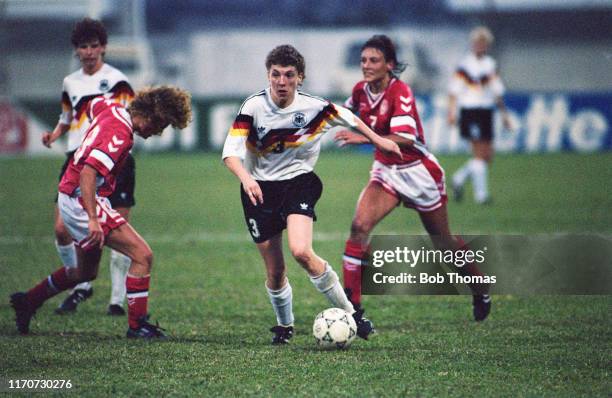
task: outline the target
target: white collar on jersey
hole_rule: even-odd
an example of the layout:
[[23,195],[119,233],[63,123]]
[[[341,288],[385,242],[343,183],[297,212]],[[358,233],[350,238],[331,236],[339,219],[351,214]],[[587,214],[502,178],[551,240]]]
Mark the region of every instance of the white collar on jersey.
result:
[[372,93],[372,92],[367,82],[364,86],[364,90],[366,94],[370,108],[372,108],[376,107],[381,100],[384,96],[384,95],[389,88],[396,79],[394,76],[389,82],[388,86],[381,92],[376,94]]

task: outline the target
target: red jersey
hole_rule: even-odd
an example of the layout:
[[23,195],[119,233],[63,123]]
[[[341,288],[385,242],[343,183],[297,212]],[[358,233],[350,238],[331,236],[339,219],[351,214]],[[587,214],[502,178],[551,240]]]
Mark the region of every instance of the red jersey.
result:
[[421,123],[418,113],[415,99],[409,86],[405,83],[393,77],[385,91],[377,95],[370,92],[367,82],[361,81],[354,86],[351,97],[346,101],[345,106],[357,113],[362,120],[380,136],[396,134],[414,141],[414,146],[402,149],[403,158],[393,155],[386,154],[378,149],[375,150],[375,159],[386,165],[408,164],[421,159],[428,154],[425,144],[425,140]]
[[133,144],[133,132],[131,119],[125,107],[102,97],[97,97],[91,101],[88,110],[88,115],[91,121],[91,125],[85,134],[82,143],[75,153],[59,184],[59,191],[71,196],[80,195],[79,182],[81,172],[85,164],[89,165],[97,171],[96,186],[98,196],[109,196],[114,190],[116,177]]

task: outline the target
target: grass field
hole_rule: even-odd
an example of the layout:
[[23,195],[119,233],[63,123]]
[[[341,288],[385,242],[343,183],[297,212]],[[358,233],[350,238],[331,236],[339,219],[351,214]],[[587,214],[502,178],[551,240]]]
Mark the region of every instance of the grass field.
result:
[[[472,322],[469,296],[394,296],[365,298],[365,305],[380,334],[370,341],[356,341],[348,351],[323,352],[316,349],[310,329],[315,314],[329,306],[294,262],[288,258],[289,276],[293,286],[297,333],[290,346],[270,347],[268,329],[275,321],[264,287],[263,264],[243,225],[237,182],[223,167],[217,155],[141,155],[137,157],[137,205],[133,211],[133,224],[150,244],[156,256],[149,305],[153,318],[166,328],[171,340],[160,344],[125,340],[126,320],[104,316],[109,292],[108,253],[104,256],[94,295],[72,316],[57,317],[52,311],[61,299],[54,298],[39,310],[31,325],[31,336],[17,335],[7,295],[17,290],[26,290],[59,265],[52,238],[52,205],[61,159],[0,159],[0,381],[11,379],[70,379],[79,396],[137,395],[264,396],[611,396],[612,296],[494,296],[493,313],[482,325]],[[479,208],[469,199],[461,204],[449,203],[451,226],[456,233],[612,233],[612,154],[538,156],[498,156],[490,176],[495,205]],[[326,187],[317,209],[315,250],[340,272],[340,259],[356,199],[367,178],[371,157],[330,151],[322,154],[317,170]],[[423,233],[415,212],[399,209],[380,225],[377,232]],[[461,157],[442,157],[441,162],[450,173],[465,159]]]

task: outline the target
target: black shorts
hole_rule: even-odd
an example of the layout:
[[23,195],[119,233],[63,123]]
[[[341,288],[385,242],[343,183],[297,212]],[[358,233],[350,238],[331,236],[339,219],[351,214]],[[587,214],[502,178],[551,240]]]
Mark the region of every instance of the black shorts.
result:
[[[122,207],[133,207],[135,204],[134,189],[135,191],[135,161],[132,155],[128,154],[123,167],[116,179],[116,186],[114,191],[108,198],[110,201],[113,208]],[[66,152],[66,159],[61,169],[59,177],[60,182],[69,164],[72,160],[73,156],[76,151]],[[55,202],[57,202],[57,196],[56,194]]]
[[471,140],[491,141],[493,138],[493,110],[485,108],[475,108],[471,109],[462,109],[460,112],[460,119],[459,123],[461,136],[466,139]]
[[241,185],[240,190],[246,225],[255,243],[264,242],[280,233],[286,228],[288,214],[303,214],[316,220],[314,208],[322,193],[322,182],[315,173],[309,172],[288,180],[278,181],[258,181],[263,193],[264,203],[254,207]]
[[61,180],[67,169],[70,162],[72,161],[73,157],[73,156],[76,151],[69,151],[71,152],[66,152],[66,159],[63,165],[62,166],[59,176],[58,181],[62,181]]
[[121,207],[128,208],[133,207],[135,204],[134,190],[135,192],[135,161],[132,155],[129,153],[116,179],[116,186],[114,191],[108,198],[111,204],[114,209]]

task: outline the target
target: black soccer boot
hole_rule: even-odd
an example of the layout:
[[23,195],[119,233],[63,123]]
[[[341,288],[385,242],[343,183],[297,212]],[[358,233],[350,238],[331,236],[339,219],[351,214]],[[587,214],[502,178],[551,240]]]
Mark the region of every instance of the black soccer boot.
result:
[[29,333],[29,326],[31,319],[34,315],[36,311],[32,308],[27,298],[27,294],[23,292],[18,292],[10,295],[10,302],[15,311],[16,316],[15,320],[17,328],[20,334],[25,335]]
[[90,298],[93,294],[93,288],[88,289],[75,289],[60,305],[54,312],[61,315],[72,313],[76,311],[78,304]]
[[117,304],[110,304],[108,307],[107,311],[107,315],[112,316],[124,316],[126,313],[124,309],[121,305]]
[[475,321],[479,322],[485,320],[490,313],[492,301],[490,295],[473,295],[473,313]]
[[453,195],[454,201],[458,203],[463,202],[464,186],[460,186],[453,183],[451,184]]
[[272,345],[279,345],[288,344],[293,335],[294,330],[293,326],[286,327],[278,325],[271,328],[270,331],[274,333],[272,340]]
[[363,316],[365,310],[359,305],[353,305],[356,311],[352,315],[356,323],[357,327],[357,335],[361,338],[367,340],[371,334],[376,333],[376,331],[371,321]]
[[148,315],[142,317],[138,320],[139,324],[138,328],[134,329],[128,328],[126,335],[127,338],[138,338],[147,340],[156,339],[164,340],[167,338],[163,332],[166,329],[160,328],[158,322],[154,325],[148,322],[150,316]]

